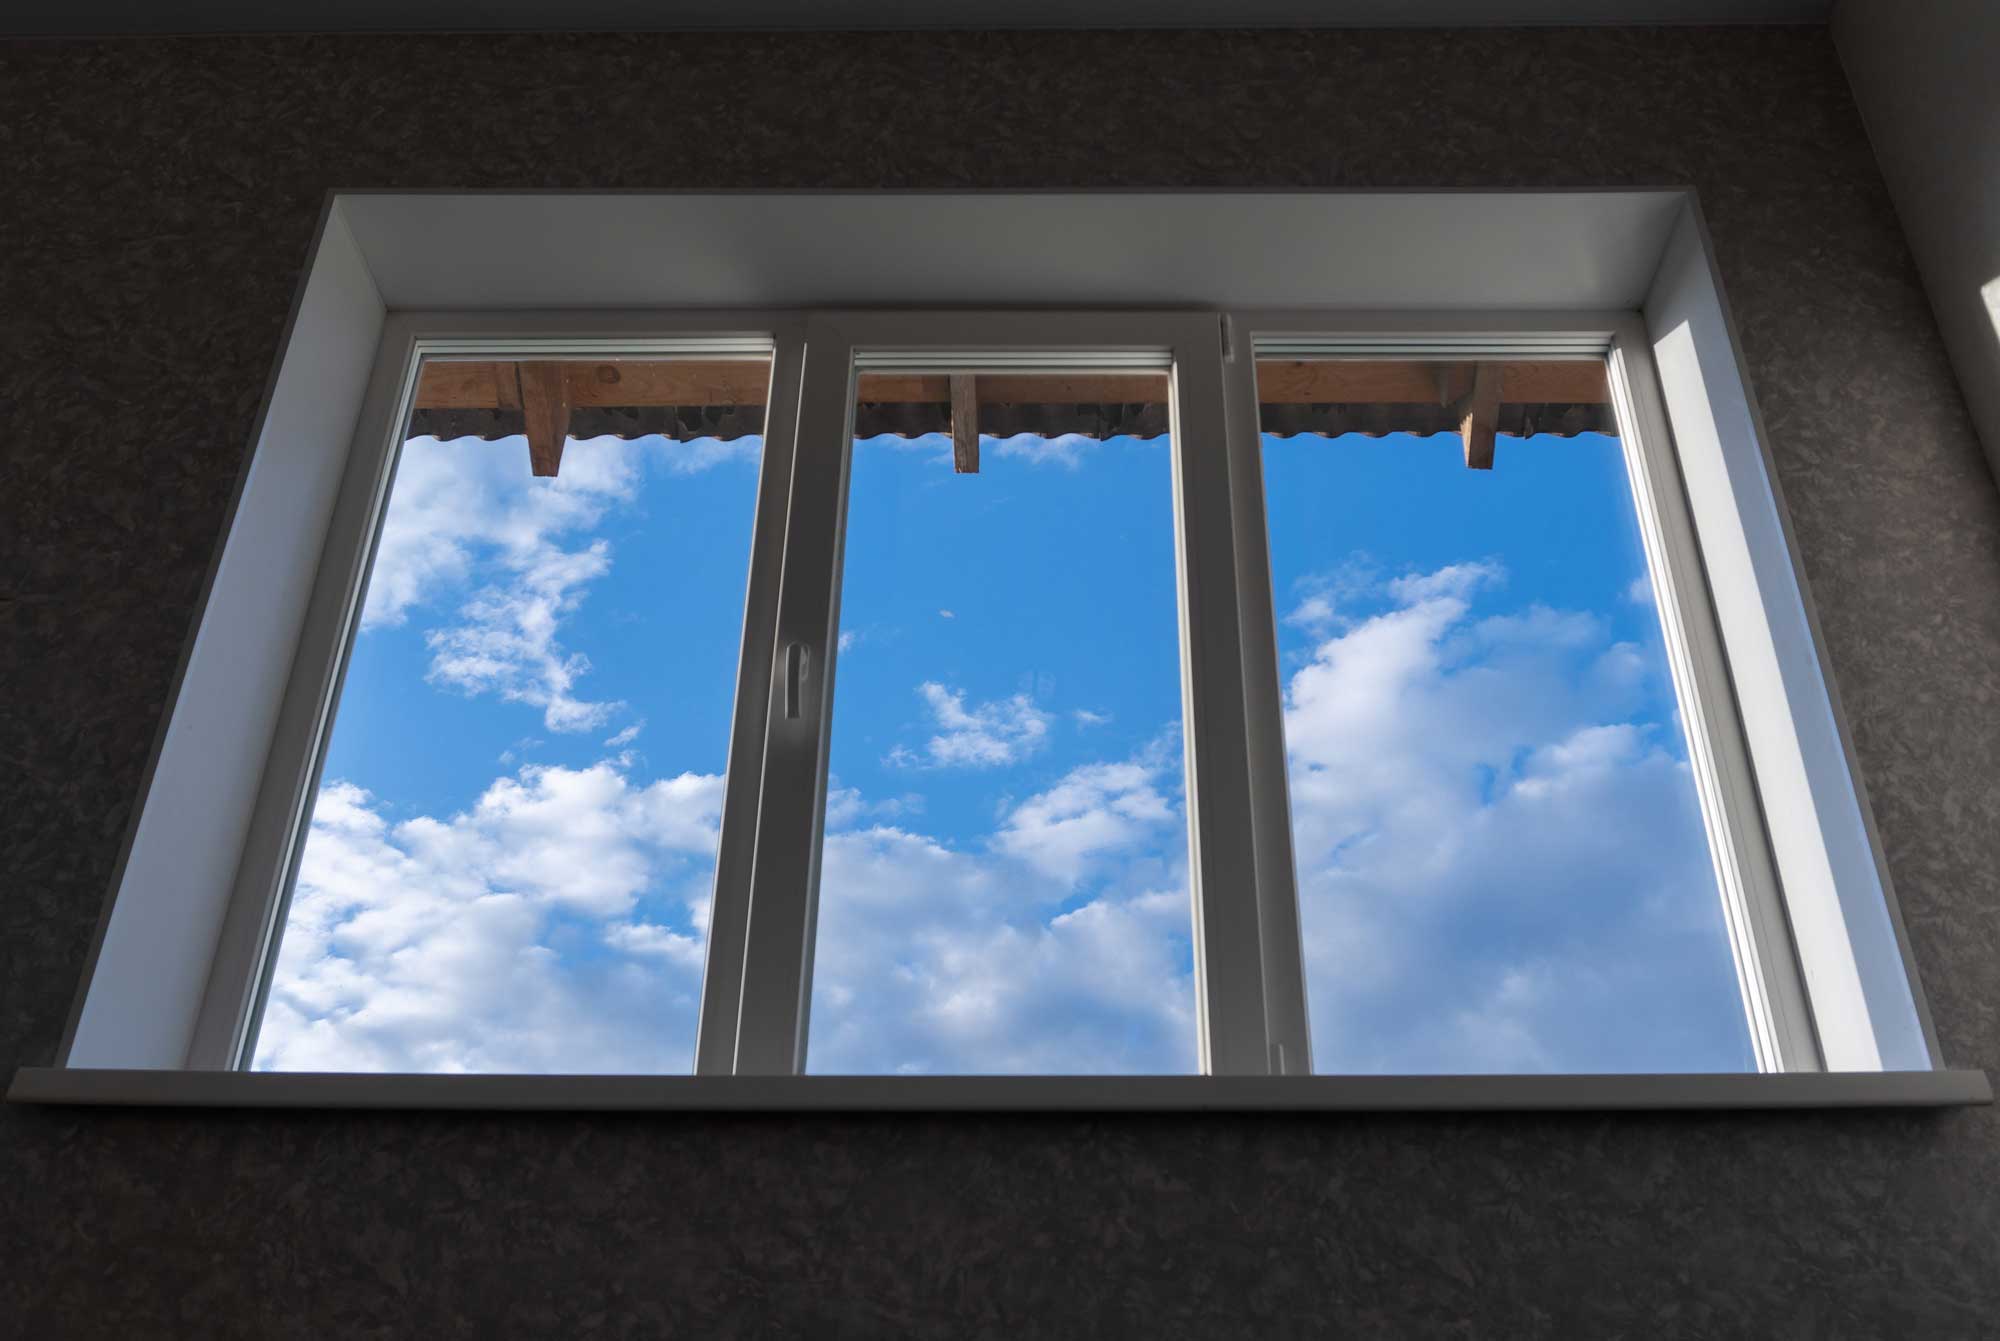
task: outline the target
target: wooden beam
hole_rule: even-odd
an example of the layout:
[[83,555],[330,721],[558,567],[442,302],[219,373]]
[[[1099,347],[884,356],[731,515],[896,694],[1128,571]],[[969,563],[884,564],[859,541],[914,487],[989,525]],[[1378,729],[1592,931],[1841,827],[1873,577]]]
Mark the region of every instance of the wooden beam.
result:
[[[625,407],[659,405],[763,405],[768,395],[769,368],[768,361],[614,360],[550,362],[549,366],[560,369],[573,406]],[[518,391],[509,399],[505,388],[514,386],[514,363],[432,361],[425,364],[419,380],[415,409],[520,409]]]
[[949,379],[951,426],[955,472],[964,474],[979,473],[979,455],[978,378],[970,374],[952,374]]
[[565,364],[557,362],[522,362],[518,367],[521,404],[529,447],[532,473],[539,477],[555,477],[558,473],[569,424],[571,406],[569,384]]
[[[978,403],[983,405],[1026,403],[1165,403],[1168,385],[1163,374],[1053,374],[985,373],[976,375]],[[857,388],[858,403],[937,403],[949,400],[951,377],[943,375],[868,373],[862,376]]]
[[496,404],[496,408],[504,410],[519,410],[522,405],[519,364],[502,362],[487,365],[491,369]]
[[1463,441],[1465,461],[1468,468],[1489,470],[1493,468],[1498,414],[1501,402],[1501,368],[1493,363],[1479,363],[1473,368],[1471,388],[1457,405],[1460,416],[1460,433]]
[[[1470,364],[1448,362],[1361,360],[1296,360],[1266,359],[1257,363],[1259,402],[1265,404],[1406,404],[1437,403],[1441,376],[1459,382],[1446,400],[1454,399],[1470,386]],[[1608,397],[1602,360],[1496,362],[1501,371],[1502,403],[1606,403]]]
[[[559,362],[572,406],[625,408],[665,405],[762,405],[768,396],[769,366],[765,360],[633,360]],[[1267,359],[1258,362],[1259,401],[1264,404],[1438,404],[1440,370],[1457,373],[1470,365],[1412,361]],[[1165,381],[1156,373],[994,373],[977,377],[978,404],[1127,404],[1165,401]],[[1499,361],[1501,403],[1604,404],[1608,399],[1603,364],[1595,360]],[[417,409],[515,409],[520,401],[509,398],[511,363],[426,362],[418,385]],[[863,376],[857,398],[864,403],[945,403],[951,399],[948,375],[869,373]]]
[[514,364],[431,360],[424,364],[418,381],[415,409],[482,409],[519,407],[518,381]]
[[567,364],[573,404],[580,406],[709,405],[763,405],[767,399],[771,372],[768,360],[632,360]]
[[1606,366],[1602,359],[1591,360],[1500,363],[1501,376],[1500,399],[1502,403],[1609,404]]

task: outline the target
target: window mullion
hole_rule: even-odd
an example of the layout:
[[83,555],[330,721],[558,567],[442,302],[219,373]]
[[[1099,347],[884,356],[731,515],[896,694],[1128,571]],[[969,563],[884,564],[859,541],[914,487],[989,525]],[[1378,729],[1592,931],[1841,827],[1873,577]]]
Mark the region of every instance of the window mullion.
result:
[[1290,806],[1281,681],[1265,504],[1256,362],[1248,331],[1237,330],[1229,344],[1223,368],[1246,723],[1251,819],[1254,835],[1263,990],[1274,1074],[1309,1074],[1312,1070],[1309,1023]]
[[803,1071],[806,1050],[821,843],[827,780],[833,649],[837,629],[841,540],[851,448],[853,357],[849,342],[830,322],[814,317],[808,324],[800,385],[794,461],[786,510],[774,639],[767,678],[759,801],[750,881],[733,1071],[742,1074],[789,1074]]
[[803,328],[795,325],[775,335],[740,656],[708,932],[695,1063],[696,1074],[731,1074],[735,1066],[752,879],[787,520],[798,439],[798,410],[804,351]]
[[1279,1068],[1267,1017],[1240,609],[1220,326],[1215,318],[1190,318],[1175,346],[1172,430],[1187,751],[1191,886],[1193,890],[1197,1002],[1202,1068],[1212,1074],[1268,1074]]

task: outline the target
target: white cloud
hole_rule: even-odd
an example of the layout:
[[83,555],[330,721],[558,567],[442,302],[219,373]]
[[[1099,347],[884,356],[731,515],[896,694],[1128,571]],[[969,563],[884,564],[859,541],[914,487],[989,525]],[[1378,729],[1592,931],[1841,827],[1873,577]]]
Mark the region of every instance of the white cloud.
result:
[[[1185,826],[1174,788],[1179,762],[1164,743],[1131,760],[1079,765],[1050,787],[1006,811],[988,838],[961,847],[901,826],[881,823],[831,832],[825,843],[809,1069],[820,1073],[896,1071],[926,1073],[1186,1072],[1195,1062]],[[838,791],[844,818],[852,821],[860,807],[857,793]]]
[[[1341,628],[1316,638],[1285,686],[1295,834],[1316,1063],[1324,1071],[1672,1069],[1715,1059],[1714,1038],[1742,1025],[1698,813],[1669,728],[1645,721],[1645,661],[1589,615],[1534,607],[1474,614],[1505,574],[1478,563],[1402,577],[1340,598]],[[260,1045],[259,1065],[314,1069],[686,1071],[690,1062],[722,780],[693,774],[640,786],[613,760],[584,769],[530,768],[496,780],[465,813],[394,823],[381,803],[340,782],[323,789]],[[921,831],[922,795],[872,799],[836,781],[829,786],[809,1067],[816,1072],[1184,1072],[1194,1065],[1185,828],[1178,751],[1168,742],[1135,757],[1079,763],[1003,806],[990,831],[947,838]],[[1054,721],[1026,695],[968,706],[964,693],[930,681],[919,689],[937,732],[905,762],[989,767],[1035,757]]]
[[937,612],[941,618],[948,619],[956,619],[955,613],[951,610],[942,608]]
[[1306,596],[1289,612],[1282,618],[1284,623],[1314,631],[1330,628],[1335,623],[1336,609],[1330,596],[1323,592],[1316,592]]
[[584,699],[574,689],[589,667],[588,657],[563,650],[559,638],[562,621],[578,607],[589,584],[610,570],[611,548],[602,539],[566,548],[563,538],[596,525],[610,507],[634,498],[641,476],[645,448],[610,438],[569,443],[559,477],[539,480],[528,472],[521,439],[440,441],[419,438],[403,448],[363,615],[362,629],[403,624],[411,612],[472,583],[452,623],[427,630],[431,682],[473,695],[487,693],[539,708],[550,731],[580,731],[600,726],[621,705]]
[[633,501],[649,461],[672,473],[694,473],[728,462],[757,459],[762,439],[672,441],[651,437],[632,441],[604,438],[569,442],[557,478],[535,478],[528,470],[524,440],[412,439],[402,452],[362,618],[363,630],[404,624],[411,614],[461,592],[452,621],[426,631],[432,683],[472,695],[487,694],[541,709],[547,729],[567,732],[597,729],[623,705],[584,699],[576,687],[591,666],[588,658],[561,646],[561,625],[579,606],[589,585],[610,571],[612,550],[602,538],[579,543],[573,538],[599,524],[610,509]]
[[1392,580],[1387,585],[1388,594],[1396,600],[1411,604],[1447,598],[1465,599],[1482,586],[1496,585],[1504,581],[1505,572],[1496,562],[1483,561],[1449,565],[1428,573],[1411,573]]
[[595,525],[609,506],[632,498],[639,484],[640,457],[631,444],[608,441],[568,444],[561,474],[552,480],[530,476],[524,439],[439,441],[420,437],[407,443],[401,454],[363,612],[363,628],[402,624],[412,609],[424,605],[443,590],[465,582],[481,560],[493,560],[509,571],[533,567],[556,537]]
[[[1185,885],[1096,900],[1043,920],[1008,920],[984,911],[976,898],[989,884],[983,865],[901,831],[881,830],[829,840],[808,1069],[817,1073],[1186,1073],[1195,1065],[1192,979],[1184,967],[1191,915]],[[877,893],[872,907],[845,896],[863,887]]]
[[257,1052],[257,1066],[268,1069],[427,1071],[686,1071],[691,1066],[702,954],[694,930],[704,924],[721,797],[721,778],[689,774],[637,787],[612,763],[582,769],[530,768],[496,780],[469,810],[441,819],[425,816],[393,824],[372,796],[351,784],[331,782],[319,794]]
[[610,570],[610,548],[600,539],[580,551],[568,552],[547,545],[504,585],[485,586],[460,608],[461,623],[425,633],[433,656],[426,679],[471,695],[492,692],[507,700],[541,708],[547,729],[560,732],[586,731],[603,725],[623,704],[582,700],[571,691],[591,665],[586,655],[564,651],[556,639],[562,620],[580,605],[584,585]]
[[666,469],[675,474],[695,474],[725,463],[757,463],[761,461],[763,439],[756,434],[725,440],[707,436],[684,441],[658,438]]
[[846,653],[861,642],[863,634],[850,630],[843,630],[838,634],[837,645],[837,650],[842,653]]
[[[824,853],[810,1069],[820,1073],[900,1071],[926,1073],[1186,1072],[1195,1064],[1192,979],[1187,960],[1191,921],[1178,812],[1167,808],[1143,844],[1131,833],[1124,861],[1101,870],[1088,898],[1067,907],[1070,885],[1048,873],[1076,848],[1026,849],[1031,861],[1009,850],[1034,832],[1034,820],[1007,821],[988,850],[962,850],[906,829],[883,825],[829,835]],[[1135,801],[1147,786],[1135,779],[1122,793],[1081,784],[1107,806]],[[1084,830],[1100,832],[1085,810],[1067,805],[1065,817]],[[1094,765],[1077,772],[1101,771],[1141,765]]]
[[1083,454],[1101,445],[1100,440],[1083,434],[1063,434],[1051,437],[1025,433],[1002,438],[981,436],[985,449],[997,458],[1023,461],[1031,465],[1054,465],[1074,472],[1082,463]]
[[[330,783],[321,793],[257,1054],[262,1069],[473,1071],[687,1071],[705,954],[700,934],[722,785],[695,774],[638,787],[609,762],[587,769],[531,769],[497,780],[467,813],[396,823],[359,787]],[[909,797],[870,804],[848,788],[833,787],[823,869],[811,1064],[814,1071],[1059,1072],[1189,1071],[1195,1063],[1183,823],[1166,789],[1173,772],[1154,758],[1081,767],[1007,815],[993,841],[967,850],[889,823],[839,827],[866,815],[921,810]],[[1093,882],[1079,899],[1074,881],[1087,865]]]
[[1080,726],[1089,727],[1107,724],[1113,719],[1110,713],[1101,713],[1086,709],[1074,709],[1072,715],[1074,719]]
[[1604,622],[1586,614],[1537,608],[1474,619],[1470,599],[1505,576],[1483,563],[1406,576],[1384,586],[1390,606],[1318,642],[1286,687],[1295,841],[1317,1069],[1337,1072],[1666,1069],[1715,1064],[1744,1029],[1691,778],[1663,729],[1637,720],[1646,670],[1632,645],[1609,642]]
[[1625,593],[1626,599],[1631,603],[1643,606],[1651,606],[1654,602],[1654,595],[1650,574],[1642,574],[1631,582]]
[[629,954],[661,958],[683,969],[699,972],[703,967],[706,949],[705,942],[698,938],[657,924],[640,922],[613,924],[606,929],[605,939],[608,944]]
[[934,463],[947,464],[953,460],[953,440],[949,433],[929,433],[912,436],[897,434],[880,434],[873,437],[857,440],[857,447],[880,452],[895,452],[929,457]]
[[866,800],[859,789],[842,786],[837,777],[830,780],[826,805],[826,825],[829,831],[854,827],[869,819],[882,820],[922,814],[926,807],[925,798],[916,792],[874,801]]
[[1373,560],[1365,552],[1356,552],[1329,570],[1310,573],[1291,584],[1298,600],[1280,621],[1316,637],[1323,637],[1344,623],[1348,606],[1379,599],[1382,586],[1379,572]]
[[647,723],[642,719],[625,727],[606,739],[603,743],[606,747],[619,748],[632,744],[643,731]]
[[1157,767],[1140,762],[1089,765],[1072,770],[1054,787],[1027,800],[1009,814],[994,839],[995,848],[1068,887],[1075,885],[1113,853],[1128,852],[1156,841],[1162,826],[1173,823],[1178,816],[1156,784]]
[[918,687],[938,732],[927,741],[922,756],[900,745],[891,750],[889,761],[906,766],[922,762],[932,766],[989,768],[1009,764],[1037,751],[1046,744],[1053,715],[1038,708],[1025,693],[967,708],[964,693],[927,680]]

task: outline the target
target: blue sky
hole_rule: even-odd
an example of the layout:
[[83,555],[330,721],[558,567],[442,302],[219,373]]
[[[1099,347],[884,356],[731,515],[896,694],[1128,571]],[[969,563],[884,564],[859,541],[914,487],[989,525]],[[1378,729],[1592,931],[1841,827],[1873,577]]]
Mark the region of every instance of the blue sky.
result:
[[[1500,442],[1498,470],[1466,471],[1455,439],[1267,439],[1265,455],[1315,1063],[1322,1072],[1745,1069],[1751,1057],[1616,442],[1594,437]],[[523,442],[413,440],[404,451],[257,1052],[258,1066],[292,1069],[684,1072],[690,1067],[756,476],[757,440],[677,442],[571,442],[556,481],[531,478]],[[948,440],[938,436],[857,443],[850,507],[809,1069],[820,1072],[1176,1072],[1195,1066],[1169,463],[1165,439],[985,438],[979,475],[954,475]]]

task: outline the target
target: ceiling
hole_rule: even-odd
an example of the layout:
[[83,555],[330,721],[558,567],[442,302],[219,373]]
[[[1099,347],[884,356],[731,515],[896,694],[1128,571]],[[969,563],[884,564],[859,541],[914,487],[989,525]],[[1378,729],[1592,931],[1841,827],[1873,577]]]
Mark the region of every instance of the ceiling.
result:
[[0,36],[332,31],[778,29],[1455,26],[1658,24],[1663,23],[1824,23],[1834,0],[283,0],[0,0]]

